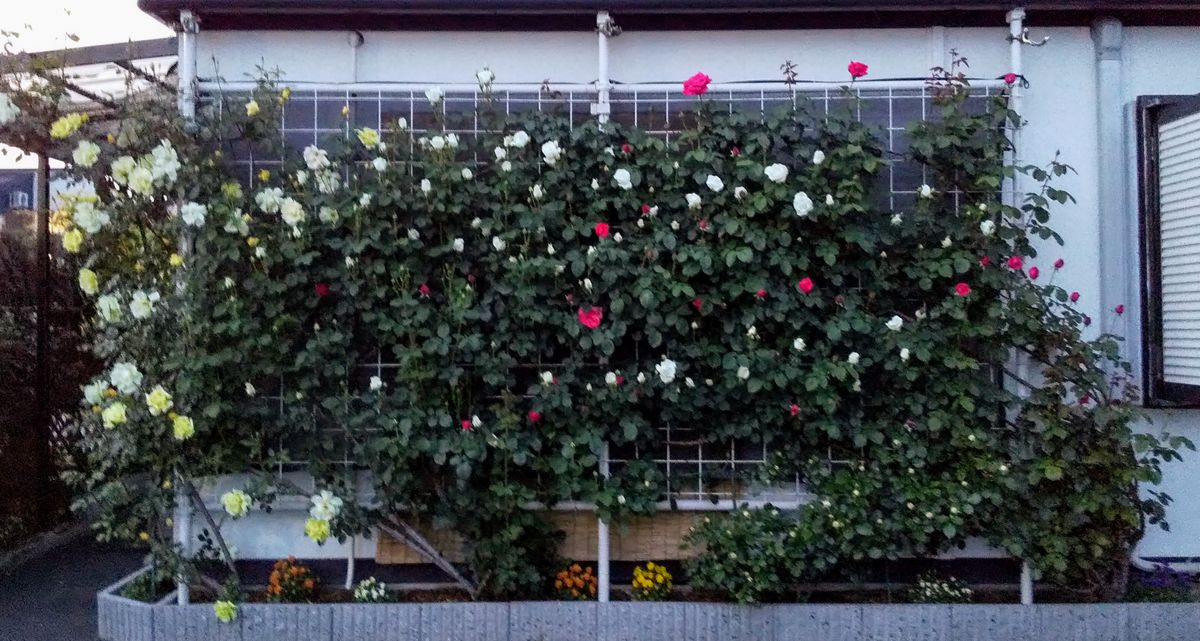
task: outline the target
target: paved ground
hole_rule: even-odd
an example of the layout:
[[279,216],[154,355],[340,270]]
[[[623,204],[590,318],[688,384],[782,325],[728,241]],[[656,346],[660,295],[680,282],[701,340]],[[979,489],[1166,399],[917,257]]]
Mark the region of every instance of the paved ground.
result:
[[141,562],[144,553],[101,545],[87,537],[27,562],[10,575],[0,575],[0,641],[91,641],[96,639],[96,594],[98,590],[135,570]]

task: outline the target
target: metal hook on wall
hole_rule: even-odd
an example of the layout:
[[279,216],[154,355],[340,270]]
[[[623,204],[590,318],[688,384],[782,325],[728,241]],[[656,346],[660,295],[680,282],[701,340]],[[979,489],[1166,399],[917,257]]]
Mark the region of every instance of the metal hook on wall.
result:
[[1050,36],[1043,37],[1040,41],[1033,41],[1029,36],[1029,28],[1023,28],[1019,37],[1013,36],[1011,35],[1007,38],[1009,42],[1017,41],[1023,44],[1035,47],[1040,47],[1046,44],[1050,40]]

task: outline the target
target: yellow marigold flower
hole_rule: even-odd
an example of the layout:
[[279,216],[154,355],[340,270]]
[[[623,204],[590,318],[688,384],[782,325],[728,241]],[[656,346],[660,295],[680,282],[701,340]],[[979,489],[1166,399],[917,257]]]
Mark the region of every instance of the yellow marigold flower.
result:
[[236,619],[238,614],[237,606],[233,602],[225,600],[219,600],[214,603],[213,607],[216,618],[223,623],[229,623]]
[[177,416],[172,421],[173,437],[179,441],[184,441],[190,438],[194,435],[194,423],[191,418],[184,416]]
[[258,173],[258,177],[259,181],[264,183],[270,180],[271,174],[269,170],[264,168]]
[[248,237],[246,240],[247,245],[252,248],[257,247],[259,243],[259,239],[256,237]]
[[309,518],[306,522],[305,527],[305,533],[307,537],[319,544],[323,544],[328,538],[330,534],[329,522],[325,520],[313,518]]
[[84,238],[83,233],[78,229],[72,229],[63,234],[62,245],[65,250],[70,253],[78,253],[82,245]]
[[184,261],[182,256],[176,253],[172,253],[169,258],[169,264],[173,267],[178,267],[182,266]]
[[50,136],[55,139],[65,139],[77,131],[82,125],[88,121],[88,116],[84,113],[73,113],[59,118],[51,125],[50,132]]

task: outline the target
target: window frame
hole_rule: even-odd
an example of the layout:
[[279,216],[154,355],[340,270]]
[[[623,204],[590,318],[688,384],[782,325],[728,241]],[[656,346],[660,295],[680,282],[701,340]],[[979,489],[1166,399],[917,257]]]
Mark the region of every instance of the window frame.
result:
[[1159,124],[1164,118],[1200,112],[1200,95],[1148,95],[1138,97],[1135,106],[1137,139],[1138,201],[1141,276],[1140,285],[1142,308],[1141,328],[1143,403],[1146,407],[1165,408],[1200,408],[1200,386],[1164,381],[1161,253],[1161,222],[1158,157],[1159,143]]

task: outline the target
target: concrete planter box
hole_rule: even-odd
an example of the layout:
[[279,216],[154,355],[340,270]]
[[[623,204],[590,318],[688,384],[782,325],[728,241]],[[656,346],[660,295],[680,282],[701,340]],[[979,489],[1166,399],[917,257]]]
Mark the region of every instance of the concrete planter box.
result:
[[101,641],[576,641],[581,638],[614,641],[1191,641],[1200,629],[1200,604],[988,605],[773,605],[751,606],[699,603],[609,603],[545,602],[406,604],[241,605],[237,620],[227,625],[216,621],[211,605],[146,604],[119,597],[120,583],[100,592],[98,627]]

